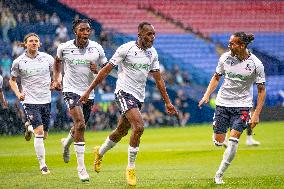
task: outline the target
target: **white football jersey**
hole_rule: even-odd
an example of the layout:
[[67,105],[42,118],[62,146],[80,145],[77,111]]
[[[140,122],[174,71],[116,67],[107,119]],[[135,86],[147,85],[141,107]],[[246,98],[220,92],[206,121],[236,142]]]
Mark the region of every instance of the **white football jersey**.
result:
[[[107,63],[107,59],[104,52],[102,46],[94,41],[89,40],[88,46],[83,49],[79,49],[74,43],[74,40],[71,40],[59,45],[57,51],[57,57],[61,59],[64,65],[63,89],[63,92],[72,92],[81,96],[87,89],[96,76],[90,69],[90,64],[92,63],[100,65]],[[94,93],[91,93],[89,99],[94,99]]]
[[218,92],[216,100],[216,105],[228,107],[253,107],[253,83],[265,83],[265,76],[264,67],[262,63],[254,54],[250,54],[250,55],[246,60],[240,61],[237,57],[233,57],[230,51],[225,53],[220,57],[216,71],[217,74],[224,75],[224,81],[221,87]]
[[144,102],[145,94],[145,89],[148,73],[153,70],[158,70],[159,68],[158,54],[154,47],[152,47],[146,50],[141,49],[137,46],[136,41],[132,41],[127,43],[120,46],[112,57],[109,62],[110,63],[118,67],[118,79],[116,85],[115,93],[117,93],[120,89],[127,93],[131,94],[137,99],[141,102]]
[[23,102],[27,104],[45,104],[51,102],[51,93],[50,89],[51,77],[50,75],[52,71],[54,62],[54,58],[46,53],[42,52],[38,52],[37,56],[32,59],[30,58],[24,53],[14,60],[11,69],[11,75],[15,77],[20,77],[21,81],[22,91],[25,95],[25,99]]
[[3,78],[0,74],[0,89],[2,89],[3,85]]

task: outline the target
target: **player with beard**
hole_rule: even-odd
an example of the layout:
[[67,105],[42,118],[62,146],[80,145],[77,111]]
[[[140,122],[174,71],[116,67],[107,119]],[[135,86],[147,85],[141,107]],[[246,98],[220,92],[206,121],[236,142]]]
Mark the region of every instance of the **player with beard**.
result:
[[97,73],[97,65],[104,65],[107,61],[104,51],[101,45],[100,45],[94,41],[89,40],[91,32],[91,27],[88,19],[79,19],[73,22],[73,31],[76,37],[72,40],[66,42],[59,45],[57,51],[57,55],[54,67],[54,77],[53,88],[61,91],[61,64],[64,63],[63,90],[63,95],[73,121],[73,126],[71,129],[67,138],[60,139],[63,147],[63,158],[65,163],[68,163],[70,159],[70,146],[74,140],[74,147],[76,154],[78,167],[77,168],[79,177],[81,181],[89,181],[89,176],[86,170],[84,161],[85,143],[84,133],[86,128],[86,123],[89,118],[94,99],[94,93],[91,94],[83,106],[78,100],[94,79]]
[[138,37],[137,41],[132,41],[124,44],[119,47],[113,56],[105,67],[101,69],[97,76],[88,89],[80,99],[82,103],[86,103],[91,92],[110,72],[115,66],[118,66],[118,79],[116,85],[115,93],[116,101],[120,109],[121,117],[119,118],[117,128],[111,133],[100,147],[95,147],[94,156],[95,154],[94,168],[96,172],[100,172],[102,159],[105,153],[116,145],[121,139],[123,137],[127,135],[129,129],[132,128],[128,150],[128,165],[126,169],[127,184],[132,186],[136,185],[135,164],[136,157],[139,150],[140,138],[144,130],[144,125],[140,110],[144,101],[145,95],[145,88],[148,74],[151,73],[161,94],[163,99],[165,102],[166,112],[171,115],[177,115],[177,110],[172,104],[167,94],[165,84],[160,73],[159,66],[158,55],[154,47],[152,47],[155,37],[155,31],[153,26],[150,23],[144,22],[138,25]]

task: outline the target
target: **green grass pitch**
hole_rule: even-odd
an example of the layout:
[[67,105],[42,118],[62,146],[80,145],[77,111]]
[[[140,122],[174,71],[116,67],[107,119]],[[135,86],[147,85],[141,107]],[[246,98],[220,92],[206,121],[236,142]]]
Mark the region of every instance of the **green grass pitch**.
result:
[[[265,188],[274,189],[284,188],[284,122],[268,122],[259,124],[255,130],[255,138],[261,142],[261,145],[257,147],[249,147],[245,145],[245,133],[241,138],[237,154],[232,164],[224,175],[225,186],[216,186],[213,182],[213,177],[221,161],[224,149],[214,147],[211,139],[212,133],[212,129],[209,124],[201,125],[193,125],[189,127],[177,128],[159,128],[145,129],[141,142],[140,149],[136,163],[137,184],[136,188],[147,188],[151,189],[162,188],[234,188]],[[127,152],[129,135],[122,140],[117,146],[105,155],[102,166],[102,171],[98,174],[94,172],[92,168],[93,158],[92,150],[95,145],[100,145],[111,131],[97,132],[86,132],[86,146],[85,161],[90,177],[90,183],[81,183],[77,175],[76,166],[77,165],[74,151],[72,146],[71,153],[72,151],[71,161],[67,164],[62,161],[60,138],[65,137],[68,133],[58,133],[50,134],[49,138],[45,140],[46,154],[46,161],[51,173],[50,175],[41,175],[39,169],[33,146],[33,141],[26,142],[23,136],[16,136],[10,137],[0,136],[0,188],[32,188],[36,189],[43,188],[121,188],[134,188],[127,186],[125,176],[125,170],[127,163]]]

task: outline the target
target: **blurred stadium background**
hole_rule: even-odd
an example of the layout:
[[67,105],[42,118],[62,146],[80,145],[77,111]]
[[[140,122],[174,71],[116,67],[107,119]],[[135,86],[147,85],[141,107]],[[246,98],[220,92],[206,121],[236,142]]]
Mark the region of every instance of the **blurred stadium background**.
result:
[[[265,67],[267,82],[267,95],[264,109],[261,116],[261,121],[284,120],[284,1],[260,0],[234,0],[230,1],[220,0],[213,1],[209,0],[146,0],[142,1],[136,0],[58,0],[0,0],[1,20],[0,49],[0,68],[4,81],[4,93],[9,102],[9,110],[4,110],[0,106],[0,134],[5,135],[23,134],[23,112],[15,96],[10,89],[8,83],[12,61],[24,51],[17,45],[17,41],[22,41],[25,34],[32,32],[39,34],[42,45],[41,50],[55,56],[57,45],[74,37],[72,30],[72,20],[79,18],[88,18],[92,20],[93,31],[91,39],[100,43],[106,52],[107,58],[111,57],[118,46],[136,38],[138,24],[143,21],[147,21],[153,24],[157,33],[156,40],[154,45],[158,51],[163,76],[167,84],[167,89],[172,100],[181,113],[179,119],[171,119],[163,113],[164,105],[153,81],[149,79],[143,114],[146,127],[158,127],[166,125],[175,126],[183,126],[195,123],[211,122],[214,110],[214,94],[209,105],[199,110],[196,103],[202,96],[215,69],[219,57],[227,48],[227,42],[232,32],[241,31],[255,34],[255,41],[249,47],[254,54],[261,59]],[[114,72],[100,86],[96,93],[96,104],[92,110],[93,117],[88,124],[88,128],[94,130],[101,130],[115,127],[118,111],[113,101],[113,91],[115,84],[116,76]],[[51,126],[53,130],[67,130],[71,121],[60,93],[54,92],[52,96],[52,117]],[[256,88],[253,95],[257,97]]]

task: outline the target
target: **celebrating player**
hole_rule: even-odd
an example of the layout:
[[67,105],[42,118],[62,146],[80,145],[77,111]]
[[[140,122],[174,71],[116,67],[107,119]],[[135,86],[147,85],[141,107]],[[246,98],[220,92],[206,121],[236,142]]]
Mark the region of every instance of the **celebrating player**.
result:
[[[20,101],[22,101],[26,116],[28,120],[25,125],[26,127],[25,137],[27,141],[31,139],[32,133],[34,131],[34,146],[37,157],[39,161],[41,173],[44,174],[49,174],[50,172],[45,162],[45,149],[43,139],[47,137],[48,129],[50,120],[51,98],[50,83],[51,85],[51,74],[54,61],[53,57],[43,52],[39,52],[38,50],[40,46],[40,39],[38,35],[34,33],[29,33],[24,37],[24,41],[23,46],[25,47],[26,51],[16,59],[13,62],[11,70],[11,77],[9,81],[11,88]],[[22,91],[19,90],[16,80],[18,76],[21,80]]]
[[122,115],[119,119],[117,128],[114,130],[100,147],[95,147],[95,157],[94,168],[96,172],[100,172],[101,164],[103,155],[120,141],[122,137],[126,136],[130,128],[132,128],[128,150],[128,165],[126,169],[126,174],[128,185],[136,185],[135,162],[139,148],[140,138],[144,130],[144,125],[140,110],[145,98],[145,89],[148,73],[150,72],[155,80],[157,86],[164,100],[167,113],[171,115],[177,114],[177,111],[171,102],[166,91],[165,84],[160,74],[158,56],[154,47],[152,47],[155,37],[155,31],[153,26],[150,23],[144,22],[138,25],[138,40],[129,42],[119,47],[109,62],[98,74],[96,78],[86,92],[82,96],[80,99],[81,102],[86,103],[91,92],[110,72],[115,66],[118,66],[118,79],[116,85],[115,93],[116,101],[120,109]]
[[[230,136],[227,147],[224,153],[222,161],[216,174],[214,179],[216,184],[223,184],[222,176],[234,158],[237,150],[239,139],[243,131],[247,126],[250,118],[250,127],[253,128],[259,123],[259,116],[263,106],[266,94],[265,85],[265,78],[264,67],[262,63],[255,55],[248,51],[247,46],[250,43],[254,40],[254,36],[252,34],[248,35],[243,32],[235,32],[230,38],[228,47],[229,46],[230,51],[223,54],[220,58],[216,70],[203,97],[199,103],[199,107],[201,107],[203,103],[208,103],[210,95],[217,87],[222,75],[224,75],[224,82],[219,91],[216,100],[216,107],[214,117],[213,128],[214,132],[213,137],[214,144],[217,146],[222,146],[225,139],[226,132],[230,127]],[[251,117],[249,116],[253,103],[252,87],[254,83],[256,83],[258,91],[257,105]]]
[[96,42],[89,40],[89,37],[91,33],[91,27],[89,21],[86,19],[78,19],[73,22],[73,31],[76,37],[76,38],[65,43],[60,44],[57,50],[57,55],[54,68],[54,77],[53,88],[61,91],[61,64],[64,63],[63,91],[63,95],[73,121],[73,125],[67,137],[61,140],[63,147],[63,156],[64,162],[68,163],[70,158],[70,146],[74,140],[74,147],[76,154],[78,166],[77,168],[79,177],[81,181],[89,181],[89,176],[86,170],[84,159],[85,145],[84,132],[86,127],[86,123],[89,119],[91,108],[93,104],[94,94],[92,93],[83,106],[78,101],[81,96],[94,79],[97,72],[97,64],[104,65],[107,61],[103,48]]

